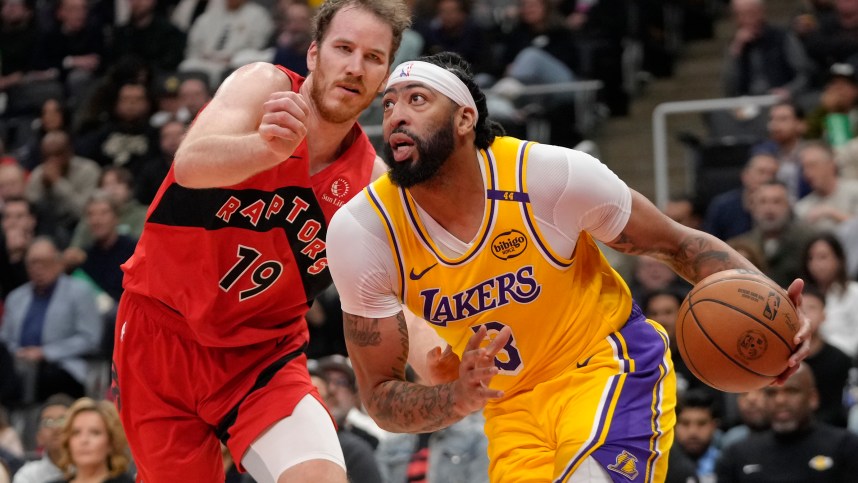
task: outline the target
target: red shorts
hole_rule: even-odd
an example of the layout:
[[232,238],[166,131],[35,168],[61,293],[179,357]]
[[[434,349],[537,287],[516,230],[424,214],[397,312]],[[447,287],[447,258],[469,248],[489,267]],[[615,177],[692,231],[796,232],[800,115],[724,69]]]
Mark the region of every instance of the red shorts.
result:
[[149,298],[126,292],[122,298],[118,309],[114,357],[114,395],[139,474],[137,481],[151,483],[171,481],[223,481],[224,477],[219,441],[225,442],[238,465],[251,443],[274,423],[290,415],[297,404],[305,395],[311,394],[321,401],[306,369],[306,355],[287,341],[269,341],[245,347],[231,348],[206,347],[197,343],[186,323],[174,312],[162,304]]

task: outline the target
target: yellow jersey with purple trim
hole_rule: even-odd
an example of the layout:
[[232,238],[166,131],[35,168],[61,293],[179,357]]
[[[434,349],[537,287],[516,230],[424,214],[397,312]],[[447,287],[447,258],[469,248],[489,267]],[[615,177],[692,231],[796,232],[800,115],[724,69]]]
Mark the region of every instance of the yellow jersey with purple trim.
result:
[[478,153],[486,175],[486,198],[483,222],[470,248],[459,257],[446,257],[429,236],[409,191],[394,185],[387,176],[380,178],[364,192],[385,227],[398,274],[397,295],[408,308],[423,318],[461,355],[470,337],[484,324],[491,339],[505,326],[511,327],[512,337],[495,361],[500,376],[493,378],[492,387],[505,391],[507,397],[561,374],[610,334],[622,328],[631,314],[632,300],[628,287],[607,261],[589,234],[581,232],[571,258],[555,253],[540,233],[529,199],[526,175],[529,150],[534,143],[507,137],[497,137],[488,150]]

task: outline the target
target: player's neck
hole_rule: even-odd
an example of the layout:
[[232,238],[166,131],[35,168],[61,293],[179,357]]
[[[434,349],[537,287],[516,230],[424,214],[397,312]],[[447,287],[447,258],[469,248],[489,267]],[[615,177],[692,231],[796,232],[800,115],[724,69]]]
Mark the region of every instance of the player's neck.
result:
[[320,171],[338,159],[354,142],[356,138],[353,129],[357,119],[346,123],[333,123],[327,122],[316,116],[311,115],[307,125],[308,130],[307,141],[307,147],[309,155],[310,174],[312,175]]
[[419,206],[446,230],[455,237],[465,242],[470,242],[476,235],[482,223],[485,212],[486,195],[485,186],[476,150],[469,142],[466,146],[456,149],[438,173],[433,179],[410,188],[410,193]]

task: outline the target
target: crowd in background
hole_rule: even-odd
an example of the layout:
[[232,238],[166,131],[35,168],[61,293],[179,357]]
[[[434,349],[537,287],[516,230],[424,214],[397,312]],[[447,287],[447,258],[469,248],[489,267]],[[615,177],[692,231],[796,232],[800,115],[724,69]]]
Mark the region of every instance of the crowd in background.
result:
[[[537,117],[549,122],[552,143],[572,147],[585,138],[569,108],[577,99],[562,94],[526,99],[527,86],[588,80],[602,81],[593,109],[598,116],[625,116],[639,88],[650,77],[671,77],[683,44],[711,36],[718,16],[731,16],[734,30],[722,63],[723,96],[775,94],[776,104],[708,116],[709,134],[697,143],[699,191],[675,195],[664,209],[675,221],[706,231],[726,240],[783,287],[799,276],[807,282],[803,309],[819,326],[805,369],[786,386],[736,396],[715,391],[696,379],[674,350],[680,405],[669,481],[743,481],[740,460],[767,442],[752,435],[793,434],[802,442],[811,437],[807,428],[825,427],[824,438],[848,449],[856,444],[845,428],[858,432],[858,18],[858,0],[794,0],[795,15],[787,24],[770,21],[763,0],[412,0],[413,22],[393,63],[440,51],[456,51],[470,62],[489,98],[490,110],[512,135],[525,136],[527,120]],[[120,266],[133,252],[147,213],[189,123],[231,71],[253,61],[275,62],[306,76],[306,52],[311,40],[310,24],[316,0],[0,0],[0,314],[0,483],[63,481],[90,472],[109,481],[127,481],[134,468],[108,390],[115,310],[123,289]],[[310,372],[336,420],[351,482],[486,482],[486,442],[479,413],[443,431],[418,435],[390,434],[378,428],[360,407],[354,375],[346,357],[338,298],[333,287],[317,300],[307,317],[311,331]],[[608,252],[646,314],[673,332],[679,307],[690,286],[662,264],[649,258],[630,259]],[[249,481],[224,452],[227,481]],[[717,183],[704,166],[735,166]],[[726,145],[730,146],[730,160],[703,159]],[[94,438],[80,441],[81,426]],[[365,122],[379,122],[371,109]]]

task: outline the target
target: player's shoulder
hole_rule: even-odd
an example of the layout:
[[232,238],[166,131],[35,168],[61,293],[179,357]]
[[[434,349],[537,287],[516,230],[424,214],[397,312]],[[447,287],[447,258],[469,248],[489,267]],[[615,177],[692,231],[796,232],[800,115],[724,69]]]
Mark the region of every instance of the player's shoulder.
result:
[[271,92],[291,90],[292,86],[292,78],[286,71],[271,63],[265,62],[254,62],[240,67],[226,78],[217,92],[220,94],[248,92],[263,92],[267,94]]
[[596,163],[600,163],[598,159],[585,152],[561,146],[549,144],[535,143],[531,146],[529,153],[529,159],[541,162],[571,164],[582,165]]

